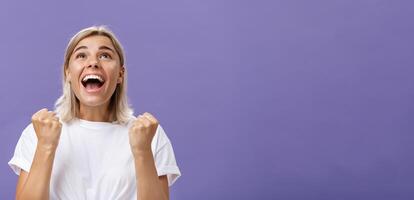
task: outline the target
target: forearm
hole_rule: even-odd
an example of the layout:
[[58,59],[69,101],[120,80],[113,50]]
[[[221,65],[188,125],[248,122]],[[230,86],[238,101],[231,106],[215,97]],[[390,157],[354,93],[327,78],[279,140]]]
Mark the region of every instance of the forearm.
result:
[[151,151],[146,152],[142,152],[135,155],[135,169],[137,181],[138,200],[168,200],[168,196],[166,192],[162,187],[161,183],[159,180],[155,165],[154,159]]
[[45,148],[38,145],[36,150],[30,171],[21,191],[18,191],[16,199],[21,200],[31,199],[32,200],[45,200],[49,199],[49,191],[51,175],[55,153],[55,149],[51,148]]

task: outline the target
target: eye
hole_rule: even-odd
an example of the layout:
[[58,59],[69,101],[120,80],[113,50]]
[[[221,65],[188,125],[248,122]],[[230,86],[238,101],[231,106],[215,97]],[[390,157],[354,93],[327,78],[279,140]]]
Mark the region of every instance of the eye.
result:
[[106,53],[102,53],[99,57],[101,59],[111,59],[112,58],[110,54]]
[[80,53],[75,56],[76,59],[81,58],[81,59],[86,57],[87,56],[83,53]]

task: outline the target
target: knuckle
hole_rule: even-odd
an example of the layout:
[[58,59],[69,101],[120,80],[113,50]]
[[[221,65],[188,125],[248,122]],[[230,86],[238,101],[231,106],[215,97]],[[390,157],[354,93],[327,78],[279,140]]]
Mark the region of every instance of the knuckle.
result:
[[136,131],[136,127],[134,126],[133,125],[130,129],[131,132],[135,132]]
[[135,125],[133,126],[132,126],[130,130],[133,132],[137,132],[138,131],[138,127]]

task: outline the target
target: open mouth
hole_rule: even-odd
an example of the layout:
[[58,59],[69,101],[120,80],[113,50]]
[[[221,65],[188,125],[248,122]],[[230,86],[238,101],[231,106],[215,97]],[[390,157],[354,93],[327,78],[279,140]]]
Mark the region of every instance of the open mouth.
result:
[[98,90],[104,85],[105,81],[101,76],[97,75],[86,75],[82,80],[81,82],[84,87],[85,87],[87,91],[96,91]]

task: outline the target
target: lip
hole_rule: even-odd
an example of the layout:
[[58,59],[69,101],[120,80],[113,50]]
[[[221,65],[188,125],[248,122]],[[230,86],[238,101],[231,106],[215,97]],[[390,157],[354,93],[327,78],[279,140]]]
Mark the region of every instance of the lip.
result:
[[103,90],[105,83],[100,87],[95,89],[87,89],[87,88],[83,86],[83,84],[81,84],[82,86],[80,87],[82,87],[85,92],[86,90],[86,93],[95,94],[101,92]]
[[[82,74],[80,81],[79,80],[81,88],[87,93],[91,94],[95,94],[101,92],[103,90],[106,83],[106,78],[103,74],[99,73],[87,73],[83,75]],[[101,87],[94,89],[88,89],[83,85],[82,80],[87,76],[89,75],[96,75],[100,76],[103,80],[104,81]]]
[[103,79],[104,83],[106,82],[106,78],[103,74],[99,73],[87,73],[83,75],[82,75],[80,79],[81,83],[82,81],[86,76],[91,75],[95,75],[99,76]]

